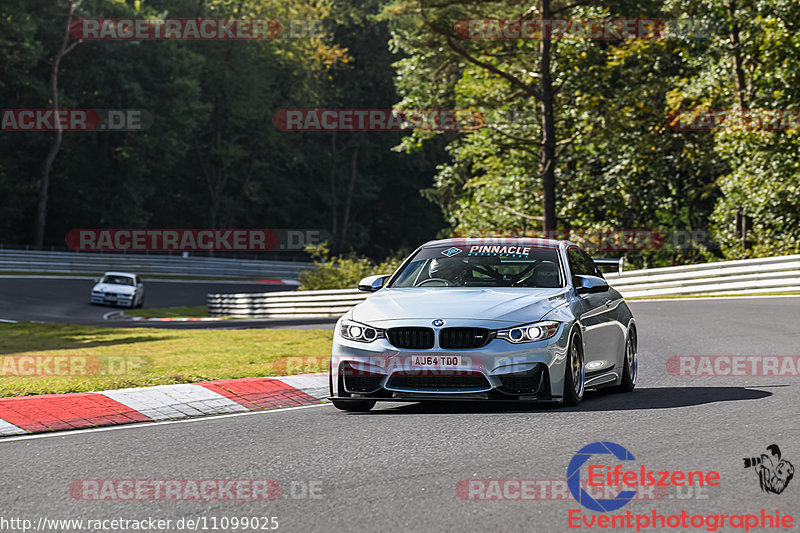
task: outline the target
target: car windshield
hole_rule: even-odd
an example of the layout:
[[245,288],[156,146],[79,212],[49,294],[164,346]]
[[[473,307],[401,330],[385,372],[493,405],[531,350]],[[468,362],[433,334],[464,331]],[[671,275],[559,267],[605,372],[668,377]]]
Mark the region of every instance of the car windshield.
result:
[[426,247],[418,251],[409,263],[408,262],[390,286],[394,288],[427,287],[521,287],[554,288],[564,287],[564,283],[559,266],[559,257],[556,249],[504,243],[456,246],[449,245]]
[[133,278],[125,276],[107,275],[102,278],[101,283],[109,284],[113,284],[133,286],[134,284]]

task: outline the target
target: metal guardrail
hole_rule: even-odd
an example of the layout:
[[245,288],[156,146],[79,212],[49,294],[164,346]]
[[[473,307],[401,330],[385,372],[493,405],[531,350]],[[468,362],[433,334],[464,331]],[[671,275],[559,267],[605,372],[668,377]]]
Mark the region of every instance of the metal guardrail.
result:
[[743,295],[770,292],[793,292],[800,291],[800,255],[752,259],[629,271],[619,275],[606,275],[608,282],[626,297],[640,297],[684,295],[708,295],[731,294]]
[[137,273],[144,275],[162,275],[230,278],[274,278],[288,280],[297,280],[299,271],[310,267],[312,263],[304,262],[248,260],[191,256],[187,257],[156,254],[124,254],[93,252],[64,252],[0,250],[0,272],[90,273],[95,274],[107,271],[118,270]]
[[208,294],[208,316],[230,316],[256,318],[308,318],[333,317],[342,315],[355,305],[365,300],[369,293],[353,289],[339,289],[335,290],[303,291],[291,291],[264,293]]
[[[620,274],[606,274],[607,281],[627,298],[676,295],[755,294],[767,292],[800,292],[800,255],[722,262],[628,271]],[[237,294],[208,294],[208,316],[231,316],[257,318],[304,318],[337,317],[345,313],[353,306],[365,300],[369,294],[355,289]]]

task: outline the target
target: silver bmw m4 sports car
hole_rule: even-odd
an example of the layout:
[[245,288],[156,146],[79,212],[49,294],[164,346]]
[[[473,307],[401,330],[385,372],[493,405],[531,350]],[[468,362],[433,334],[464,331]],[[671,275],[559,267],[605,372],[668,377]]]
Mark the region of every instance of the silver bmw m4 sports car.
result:
[[463,238],[427,242],[415,251],[393,275],[370,276],[359,283],[359,289],[375,293],[345,314],[336,324],[332,350],[330,380],[331,402],[344,411],[368,411],[379,401],[473,400],[559,402],[569,406],[579,404],[586,388],[612,387],[620,391],[632,391],[638,374],[636,325],[631,312],[621,295],[608,285],[596,263],[583,250],[570,242],[528,238]]

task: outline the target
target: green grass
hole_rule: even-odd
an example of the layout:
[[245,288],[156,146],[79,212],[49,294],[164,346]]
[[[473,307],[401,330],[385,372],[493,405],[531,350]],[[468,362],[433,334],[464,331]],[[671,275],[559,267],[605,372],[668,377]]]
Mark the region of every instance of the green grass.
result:
[[[0,324],[0,397],[88,391],[250,377],[287,375],[328,370],[332,331],[320,330],[288,330],[248,329],[226,330],[132,329],[36,323]],[[44,362],[44,357],[61,357],[67,372],[82,373],[86,375],[19,375],[31,367],[26,356],[33,356]],[[42,374],[47,365],[35,373]]]
[[187,307],[176,307],[162,308],[144,309],[128,310],[124,312],[125,316],[134,317],[159,318],[194,317],[207,317],[207,306],[189,306]]
[[625,299],[629,301],[655,299],[681,299],[704,298],[708,298],[719,297],[723,298],[728,297],[757,297],[764,296],[787,295],[800,295],[800,291],[792,291],[790,292],[771,292],[752,294],[738,294],[734,293],[724,294],[710,294],[705,295],[701,294],[685,295],[670,295],[648,296],[626,297]]

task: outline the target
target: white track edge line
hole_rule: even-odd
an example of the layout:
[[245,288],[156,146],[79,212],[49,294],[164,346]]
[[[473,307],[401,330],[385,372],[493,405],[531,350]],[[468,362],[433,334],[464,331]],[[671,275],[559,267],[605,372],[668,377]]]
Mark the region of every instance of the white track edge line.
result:
[[785,298],[800,298],[800,295],[742,295],[740,296],[718,296],[696,297],[670,298],[634,299],[625,299],[626,303],[640,303],[663,302],[686,301],[697,301],[720,300],[751,299],[762,299]]
[[142,422],[138,421],[127,424],[123,424],[105,427],[65,430],[51,432],[9,437],[0,437],[0,445],[6,442],[37,439],[41,438],[66,437],[79,434],[87,433],[140,428],[150,428],[156,426],[206,421],[232,417],[255,415],[259,415],[282,412],[333,405],[330,403],[316,403],[308,405],[281,408],[277,408],[239,413],[201,416],[187,419],[149,422]]

